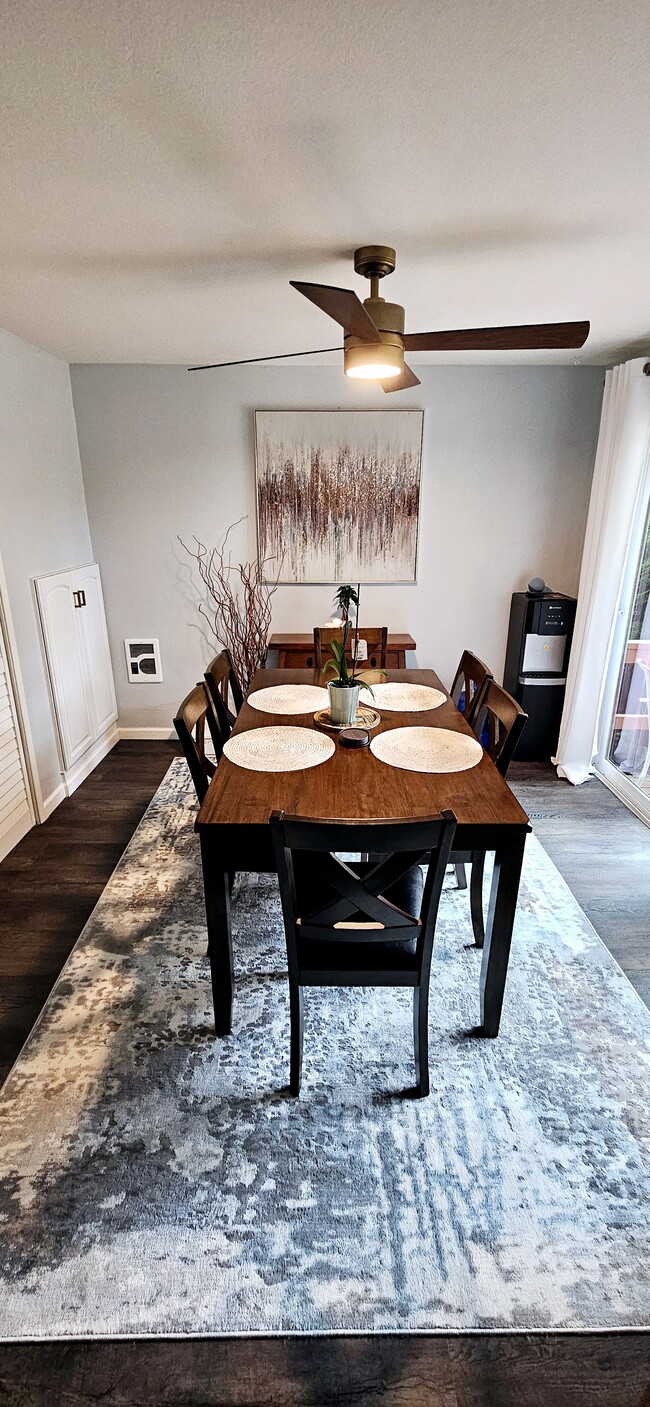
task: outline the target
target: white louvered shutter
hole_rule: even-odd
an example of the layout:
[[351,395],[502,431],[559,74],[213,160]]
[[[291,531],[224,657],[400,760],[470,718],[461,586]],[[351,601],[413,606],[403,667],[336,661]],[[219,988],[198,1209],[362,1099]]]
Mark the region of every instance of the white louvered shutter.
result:
[[13,694],[7,666],[2,636],[0,632],[0,859],[1,861],[34,824],[30,804]]

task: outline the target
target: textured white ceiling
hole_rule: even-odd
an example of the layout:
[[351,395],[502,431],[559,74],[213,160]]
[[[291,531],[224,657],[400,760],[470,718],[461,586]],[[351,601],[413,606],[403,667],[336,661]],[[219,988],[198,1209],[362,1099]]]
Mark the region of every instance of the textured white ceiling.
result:
[[[368,289],[352,270],[351,253],[360,242],[395,244],[399,266],[383,292],[406,305],[408,330],[591,317],[593,334],[582,353],[505,354],[498,360],[605,361],[650,350],[650,8],[633,0],[2,0],[0,191],[0,324],[73,361],[188,362],[218,360],[337,345],[337,327],[288,287],[289,276]],[[490,361],[485,354],[434,359]]]

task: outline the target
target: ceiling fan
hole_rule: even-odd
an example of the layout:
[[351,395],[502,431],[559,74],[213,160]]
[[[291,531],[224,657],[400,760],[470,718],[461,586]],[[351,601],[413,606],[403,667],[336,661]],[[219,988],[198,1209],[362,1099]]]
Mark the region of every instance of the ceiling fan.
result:
[[[552,348],[580,348],[586,340],[590,325],[588,321],[524,325],[415,333],[404,333],[404,308],[379,296],[379,280],[394,271],[396,263],[395,250],[387,246],[370,245],[358,248],[353,255],[355,272],[370,280],[370,295],[362,302],[354,291],[326,285],[290,280],[290,284],[340,325],[344,331],[344,371],[352,378],[379,380],[385,392],[396,391],[420,384],[419,379],[404,361],[404,351],[518,350]],[[339,347],[280,354],[187,368],[192,371],[339,351]]]

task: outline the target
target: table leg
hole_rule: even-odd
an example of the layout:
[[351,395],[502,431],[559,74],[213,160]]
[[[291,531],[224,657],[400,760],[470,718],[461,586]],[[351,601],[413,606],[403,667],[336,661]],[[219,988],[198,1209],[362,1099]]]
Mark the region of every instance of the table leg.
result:
[[523,859],[527,831],[523,828],[517,830],[496,848],[480,979],[482,1032],[485,1036],[494,1037],[498,1035]]
[[202,829],[200,836],[208,936],[208,944],[216,1035],[221,1036],[229,1034],[231,1030],[233,983],[233,960],[230,903],[230,877],[228,871],[224,869],[211,837]]

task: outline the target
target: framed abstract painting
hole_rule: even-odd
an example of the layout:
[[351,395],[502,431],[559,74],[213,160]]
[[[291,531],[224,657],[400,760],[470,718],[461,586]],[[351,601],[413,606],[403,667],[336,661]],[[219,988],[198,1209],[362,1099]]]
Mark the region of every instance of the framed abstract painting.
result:
[[269,573],[284,583],[323,584],[358,580],[366,584],[411,583],[416,581],[423,418],[421,410],[377,411],[350,411],[260,410],[255,413],[258,541],[260,560],[269,563]]

